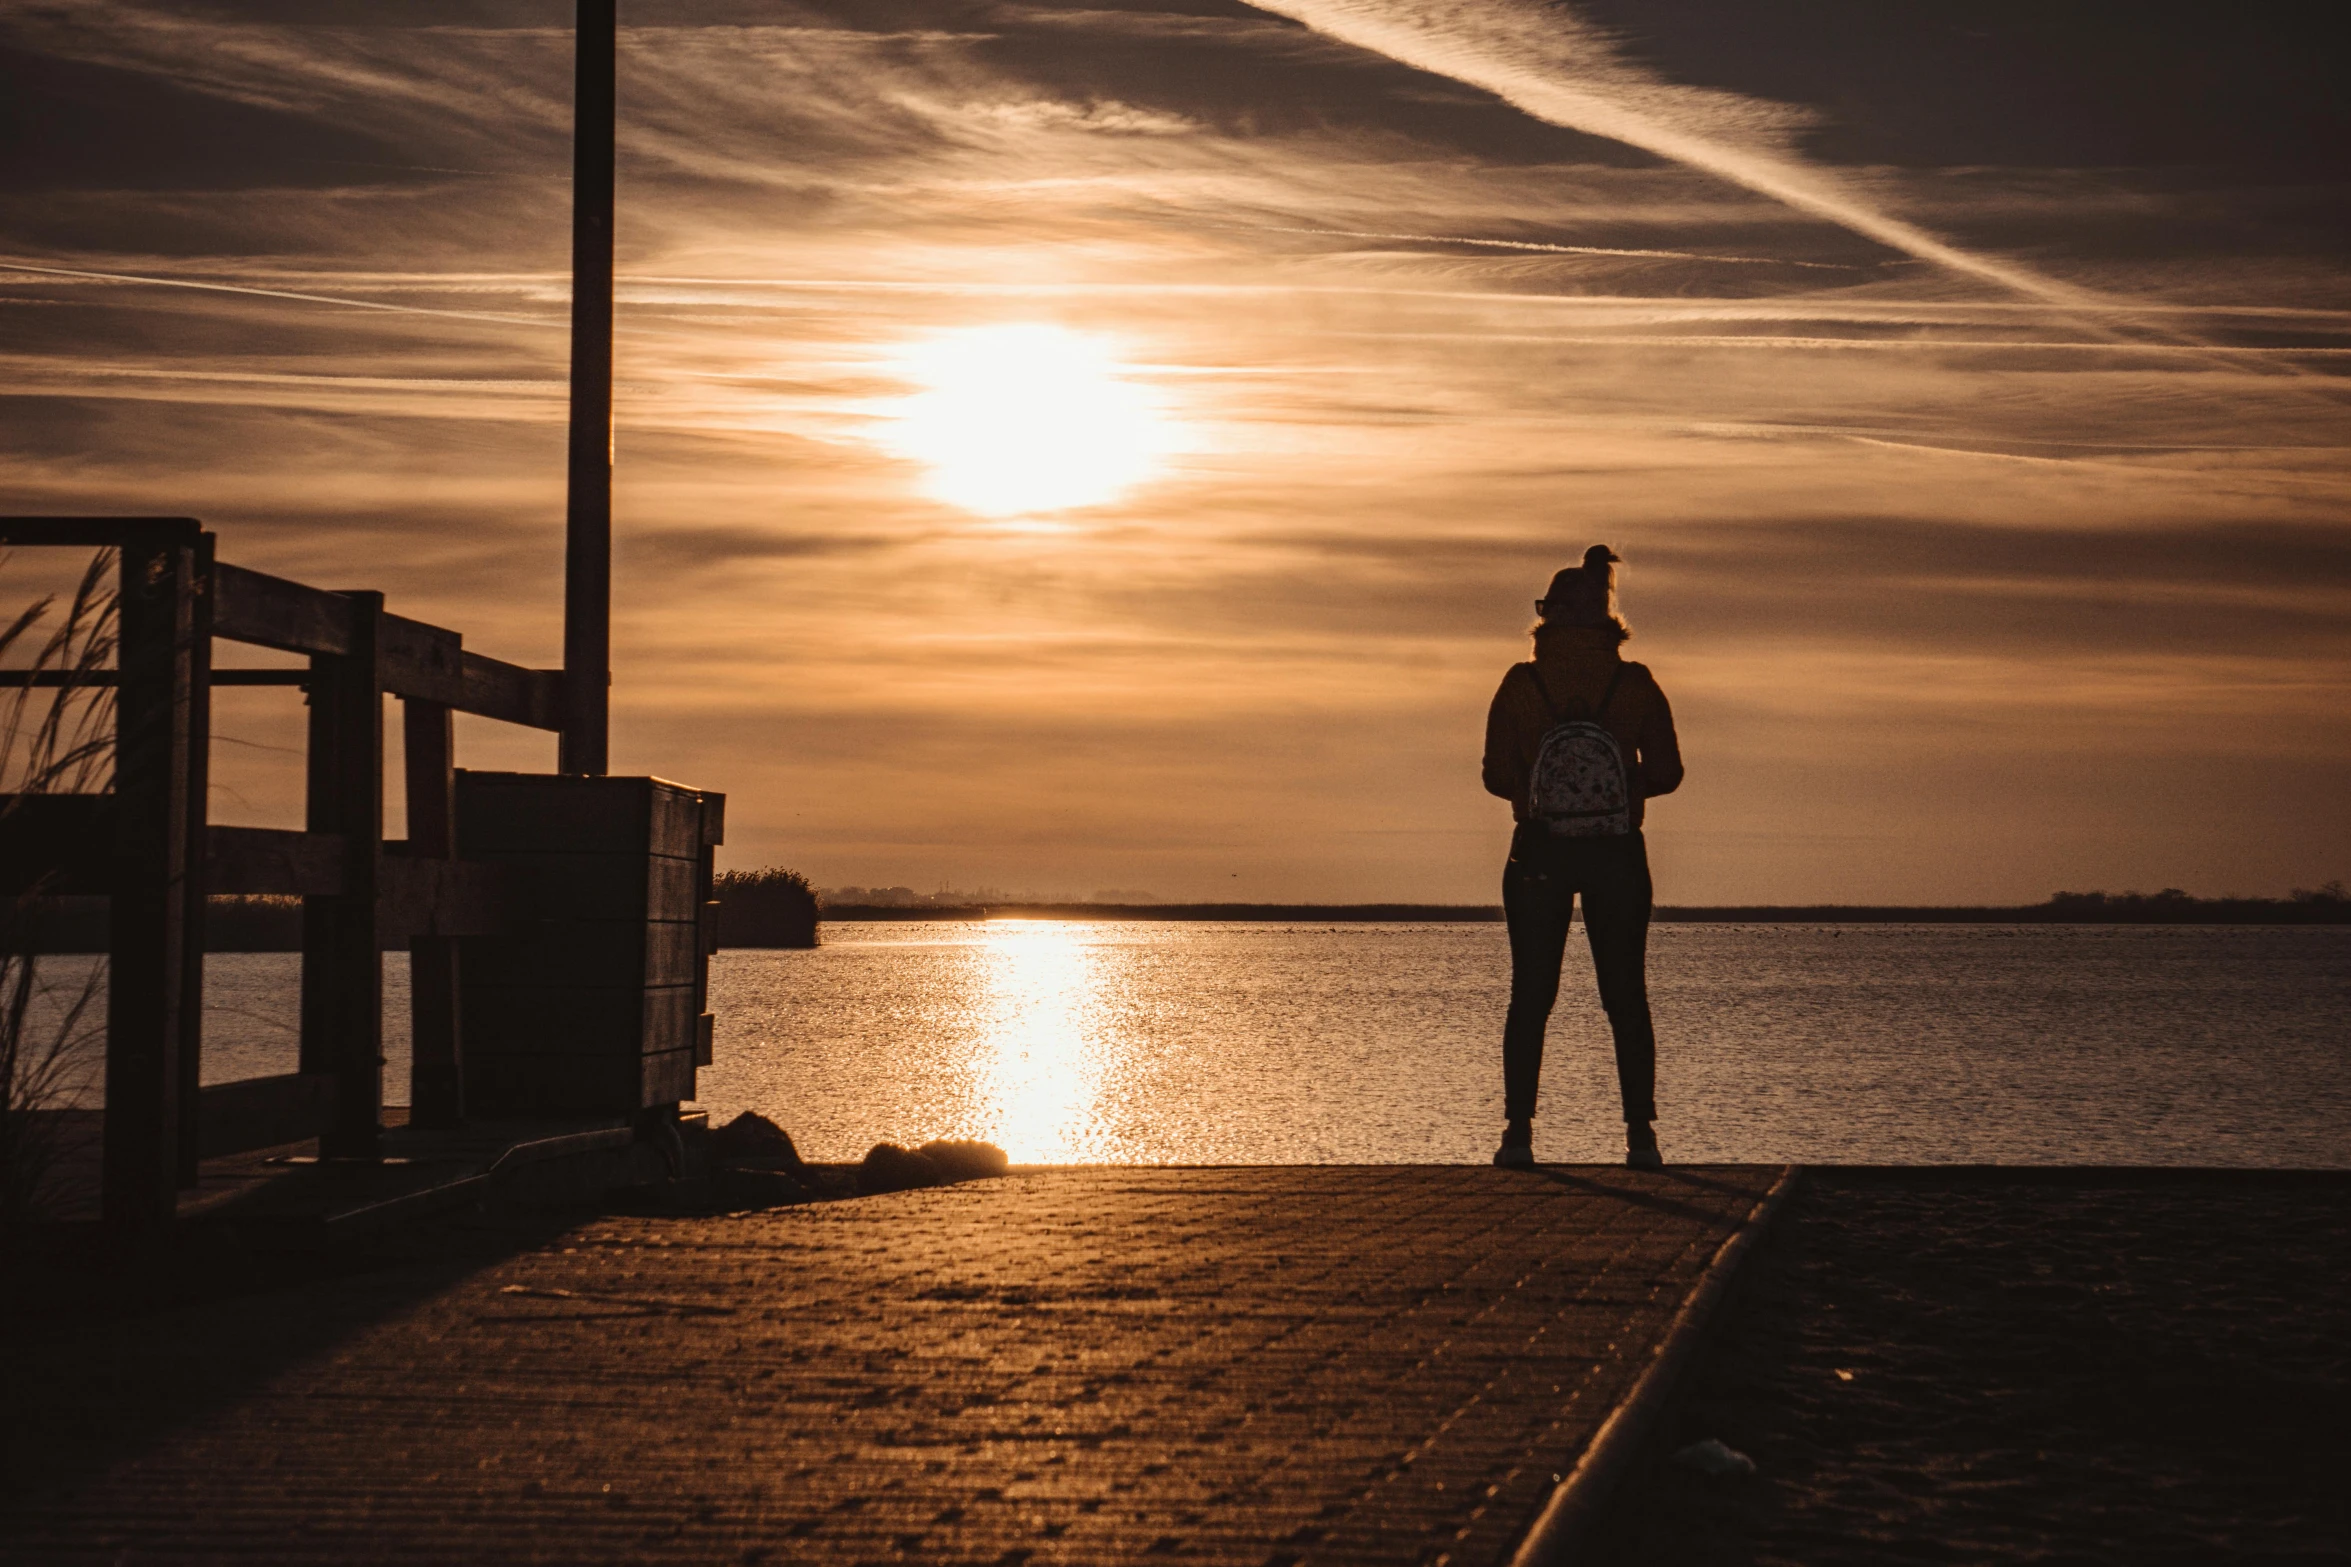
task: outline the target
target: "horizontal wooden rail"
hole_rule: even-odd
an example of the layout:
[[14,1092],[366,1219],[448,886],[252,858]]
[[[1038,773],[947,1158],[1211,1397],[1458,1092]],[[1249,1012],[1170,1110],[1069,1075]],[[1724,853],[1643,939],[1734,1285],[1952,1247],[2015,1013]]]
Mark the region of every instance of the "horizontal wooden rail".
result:
[[[562,728],[560,671],[527,669],[465,650],[458,632],[386,613],[377,629],[382,689],[395,696],[438,702],[458,711],[549,731]],[[315,657],[342,657],[354,647],[359,609],[351,597],[227,563],[212,566],[212,632],[219,638]],[[194,540],[198,525],[183,519],[0,518],[0,544],[102,546],[152,538]],[[81,677],[55,671],[0,671],[0,686],[51,687],[111,684],[112,670]],[[311,677],[303,670],[217,670],[210,675],[213,685],[305,685]]]
[[91,794],[0,795],[0,896],[39,894],[70,895],[109,892],[113,885],[113,796]]
[[[404,840],[389,841],[378,876],[377,923],[380,939],[400,943],[413,936],[489,935],[514,930],[525,917],[519,887],[522,872],[508,866],[409,855]],[[334,896],[343,890],[345,841],[340,834],[215,827],[208,831],[207,890],[222,893]]]
[[[378,630],[382,685],[390,694],[441,703],[455,710],[535,728],[561,729],[561,672],[527,669],[464,650],[458,633],[387,613]],[[352,647],[354,604],[343,596],[227,564],[215,566],[214,634],[230,639],[319,656],[338,656]]]
[[562,727],[562,671],[538,670],[508,664],[467,651],[463,655],[462,699],[448,703],[456,710],[528,727],[554,731]]
[[111,688],[117,684],[117,672],[110,668],[85,670],[65,669],[0,669],[0,687],[29,687],[38,689],[89,688]]
[[214,566],[213,634],[227,639],[314,656],[340,656],[349,652],[353,644],[355,606],[340,595],[222,562]]
[[397,696],[438,702],[462,710],[465,702],[464,655],[458,633],[386,613],[380,620],[378,635],[383,689]]
[[96,548],[114,547],[128,543],[193,545],[203,529],[198,519],[166,517],[110,517],[0,516],[0,544]]
[[[110,688],[118,684],[118,672],[110,667],[88,671],[0,669],[0,688],[29,687],[41,689],[94,687]],[[211,669],[206,677],[213,686],[306,686],[312,678],[308,670],[294,668]]]
[[[520,928],[528,918],[520,867],[411,855],[404,840],[388,841],[379,880],[377,922],[383,940],[401,943],[411,936],[497,935]],[[111,795],[59,795],[55,796],[0,796],[0,896],[106,895],[113,888]],[[204,876],[208,894],[335,897],[343,891],[346,841],[340,834],[218,826],[207,828]]]
[[211,893],[256,895],[333,896],[342,890],[346,840],[339,834],[215,826],[207,829],[205,868],[206,890]]
[[521,928],[528,920],[521,867],[405,855],[405,842],[389,841],[379,873],[378,920],[380,937],[387,942],[420,936],[457,936],[502,934]]
[[[383,684],[391,694],[441,702],[456,710],[534,728],[553,729],[560,725],[560,671],[527,669],[459,649],[455,661],[456,675],[450,676],[418,659],[404,664],[387,659]],[[0,688],[111,688],[117,684],[117,671],[110,668],[84,671],[0,669]],[[307,687],[316,677],[306,668],[228,668],[209,671],[208,680],[214,687]],[[426,631],[436,630],[411,621],[404,623]]]

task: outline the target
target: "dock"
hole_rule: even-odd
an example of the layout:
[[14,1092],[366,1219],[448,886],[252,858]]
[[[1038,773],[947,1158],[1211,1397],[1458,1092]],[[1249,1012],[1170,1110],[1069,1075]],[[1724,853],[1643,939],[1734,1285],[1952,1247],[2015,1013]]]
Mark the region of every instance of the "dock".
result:
[[1659,1357],[1763,1221],[1790,1173],[1778,1168],[1336,1167],[1046,1168],[948,1187],[724,1215],[450,1213],[390,1229],[371,1255],[141,1309],[17,1315],[0,1548],[1,1562],[1217,1563],[1238,1566],[1512,1563],[1592,1458],[1596,1436],[1655,1383]]

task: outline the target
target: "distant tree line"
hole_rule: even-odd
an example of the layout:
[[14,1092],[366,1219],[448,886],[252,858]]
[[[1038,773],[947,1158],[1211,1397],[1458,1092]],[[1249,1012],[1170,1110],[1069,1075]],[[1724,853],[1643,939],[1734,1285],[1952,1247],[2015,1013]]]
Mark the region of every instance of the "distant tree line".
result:
[[[818,945],[820,920],[971,919],[998,916],[1042,918],[1313,922],[1492,922],[1501,920],[1500,908],[1477,905],[1369,904],[1362,905],[938,902],[837,904],[817,892],[797,871],[772,869],[719,872],[715,883],[721,948],[809,948]],[[2059,891],[2042,904],[2023,906],[1781,905],[1771,906],[1660,906],[1654,915],[1660,922],[2243,924],[2290,925],[2351,924],[2351,894],[2340,879],[2277,898],[2201,898],[2172,887],[2156,892]],[[207,901],[206,948],[223,952],[295,952],[301,949],[301,900],[293,897],[216,895]],[[108,946],[107,899],[97,897],[51,897],[28,900],[27,933],[36,952],[102,953]]]
[[798,872],[777,868],[719,872],[713,888],[718,905],[718,938],[720,948],[816,948],[821,903],[805,877]]
[[824,908],[875,908],[894,909],[949,908],[961,909],[1007,901],[1010,895],[992,887],[924,893],[902,886],[847,886],[817,889],[817,897]]
[[932,898],[911,904],[879,903],[841,904],[826,896],[823,915],[837,921],[965,921],[992,918],[1202,922],[1491,923],[1503,920],[1499,905],[1204,903],[1004,900],[991,902],[965,901],[962,893],[951,903]]
[[946,888],[926,894],[902,885],[869,887],[848,885],[816,889],[819,901],[826,910],[905,909],[963,911],[1009,907],[1154,907],[1165,901],[1148,890],[1108,888],[1095,890],[1088,898],[1072,894],[1014,891],[987,885],[965,888]]
[[2332,880],[2315,889],[2295,888],[2286,899],[2198,898],[2174,887],[2154,893],[2056,892],[2035,914],[2057,922],[2148,923],[2248,923],[2315,924],[2351,923],[2351,898],[2341,880]]
[[[2314,889],[2297,889],[2285,899],[2193,897],[2176,888],[2156,893],[2058,892],[2043,904],[2020,906],[1788,905],[1726,906],[1658,906],[1653,917],[1662,922],[1719,923],[2080,923],[2351,924],[2351,898],[2340,881]],[[1500,922],[1500,906],[1407,904],[1081,903],[952,901],[935,894],[912,902],[870,900],[847,904],[827,896],[823,917],[843,921],[968,920],[992,917],[1116,920],[1310,922]]]
[[2286,898],[2199,898],[2173,887],[2154,894],[2058,891],[2042,904],[2022,906],[1863,906],[1858,905],[1658,907],[1655,917],[1662,922],[2137,924],[2253,924],[2276,925],[2351,924],[2351,898],[2338,880],[2316,889],[2296,889]]

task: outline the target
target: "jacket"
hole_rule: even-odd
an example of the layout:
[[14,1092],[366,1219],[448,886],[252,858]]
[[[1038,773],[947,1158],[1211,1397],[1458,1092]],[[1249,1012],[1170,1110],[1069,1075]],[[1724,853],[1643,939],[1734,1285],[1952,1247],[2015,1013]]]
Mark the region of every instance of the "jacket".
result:
[[1486,791],[1512,801],[1515,820],[1529,820],[1528,791],[1541,738],[1580,699],[1586,711],[1597,705],[1620,663],[1624,673],[1606,713],[1598,716],[1623,749],[1632,788],[1631,817],[1636,832],[1642,824],[1645,798],[1671,793],[1683,782],[1684,770],[1668,700],[1645,665],[1621,660],[1618,635],[1613,629],[1543,625],[1535,629],[1535,660],[1512,666],[1505,674],[1489,708],[1482,772]]

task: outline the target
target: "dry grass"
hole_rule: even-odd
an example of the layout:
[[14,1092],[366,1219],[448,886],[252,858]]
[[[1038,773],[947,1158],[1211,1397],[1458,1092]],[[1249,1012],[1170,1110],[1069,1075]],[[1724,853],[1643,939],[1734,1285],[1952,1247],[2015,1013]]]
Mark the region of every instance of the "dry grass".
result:
[[[40,672],[56,683],[17,685],[0,697],[0,830],[35,796],[107,792],[111,785],[115,700],[112,677],[117,631],[113,551],[99,551],[62,605],[55,594],[40,596],[0,630],[0,666]],[[50,886],[37,880],[0,898],[0,1219],[14,1221],[32,1213],[56,1156],[57,1117],[43,1113],[76,1094],[90,1070],[92,1018],[106,984],[105,965],[77,965],[81,977],[51,985],[45,978],[35,912]]]

